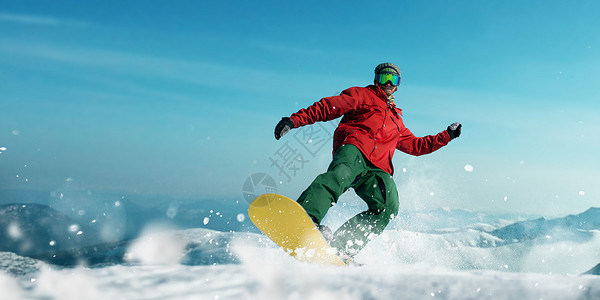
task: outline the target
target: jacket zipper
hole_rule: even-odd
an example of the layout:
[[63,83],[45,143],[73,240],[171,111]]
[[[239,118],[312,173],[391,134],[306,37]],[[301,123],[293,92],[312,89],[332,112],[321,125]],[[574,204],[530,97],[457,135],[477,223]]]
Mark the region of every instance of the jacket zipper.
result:
[[[383,122],[381,127],[379,128],[382,130],[384,129],[386,125],[385,125],[387,118],[387,114],[389,110],[390,109],[389,104],[386,103],[386,106],[384,114]],[[377,138],[374,137],[373,139],[375,143],[374,142],[374,147],[369,156],[369,158],[370,160],[372,156],[375,151],[376,151],[377,147]]]

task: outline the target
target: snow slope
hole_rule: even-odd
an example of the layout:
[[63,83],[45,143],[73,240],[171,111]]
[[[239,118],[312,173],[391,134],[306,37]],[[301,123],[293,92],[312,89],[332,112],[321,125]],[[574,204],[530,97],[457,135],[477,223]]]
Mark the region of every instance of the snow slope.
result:
[[[265,235],[249,232],[225,232],[202,228],[182,229],[149,227],[140,237],[134,240],[95,246],[98,251],[78,251],[83,257],[87,254],[92,258],[75,267],[62,267],[18,255],[13,252],[0,252],[0,299],[600,299],[600,277],[596,266],[600,260],[600,231],[598,222],[598,209],[593,208],[578,215],[548,220],[539,218],[514,222],[463,211],[439,210],[431,213],[423,212],[413,214],[411,222],[397,220],[355,258],[364,266],[328,267],[298,263],[280,250]],[[416,226],[433,217],[439,221],[438,225]]]
[[120,265],[90,269],[80,268],[64,270],[45,270],[35,277],[35,282],[25,279],[16,280],[0,274],[0,287],[14,299],[25,297],[29,299],[320,299],[562,299],[600,299],[600,278],[593,276],[572,277],[561,275],[548,275],[532,273],[509,273],[494,271],[453,271],[445,269],[414,266],[394,267],[371,266],[342,268],[324,267],[291,263],[273,264],[262,259],[238,265],[193,266],[175,265],[129,266]]
[[[183,252],[174,251],[174,257],[181,257],[188,253],[186,241],[196,241],[195,251],[212,250],[215,255],[215,263],[208,265],[186,265],[164,260],[164,255],[149,255],[135,264],[120,264],[102,267],[87,268],[83,267],[60,269],[46,265],[39,266],[38,271],[16,276],[0,275],[0,289],[6,292],[3,299],[236,299],[600,299],[600,276],[589,275],[579,276],[556,274],[506,272],[486,270],[455,270],[422,262],[408,264],[384,261],[359,267],[325,267],[298,263],[274,247],[270,242],[255,234],[241,236],[201,230],[155,233],[137,242],[144,244],[138,251],[153,253],[156,248],[162,249],[162,254],[169,253],[168,248],[180,249],[183,244]],[[220,258],[222,253],[230,253],[239,259],[239,263],[226,263]],[[219,244],[229,238],[230,242],[226,244]],[[185,241],[178,244],[173,241]],[[136,251],[134,246],[129,250]]]

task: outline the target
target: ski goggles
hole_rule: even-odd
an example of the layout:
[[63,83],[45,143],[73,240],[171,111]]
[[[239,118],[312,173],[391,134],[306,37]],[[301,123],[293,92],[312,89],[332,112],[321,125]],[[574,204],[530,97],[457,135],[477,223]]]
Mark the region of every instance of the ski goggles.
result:
[[397,86],[399,85],[401,80],[400,76],[393,74],[376,74],[375,77],[375,82],[380,84],[381,85],[385,85],[388,81],[389,83],[390,81],[393,86]]

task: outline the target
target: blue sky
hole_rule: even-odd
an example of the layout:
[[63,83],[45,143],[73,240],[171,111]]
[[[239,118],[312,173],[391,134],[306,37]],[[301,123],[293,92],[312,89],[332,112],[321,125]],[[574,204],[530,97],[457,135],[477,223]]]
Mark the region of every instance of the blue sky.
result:
[[[553,215],[578,212],[600,204],[598,138],[600,103],[600,26],[598,1],[298,1],[293,3],[268,1],[0,1],[0,189],[58,190],[69,180],[88,190],[167,195],[200,199],[242,195],[243,183],[253,174],[266,173],[276,181],[279,192],[296,198],[315,176],[325,170],[331,157],[331,145],[310,149],[296,131],[276,142],[272,130],[278,120],[326,96],[334,95],[351,86],[364,86],[372,82],[374,67],[381,62],[393,62],[402,68],[402,83],[396,95],[398,106],[404,110],[405,123],[417,135],[436,134],[456,120],[464,124],[462,137],[432,155],[416,158],[397,152],[394,159],[402,209],[461,208],[479,211],[512,211]],[[287,175],[273,163],[285,148],[304,158]],[[333,130],[332,123],[311,129],[325,134]]]

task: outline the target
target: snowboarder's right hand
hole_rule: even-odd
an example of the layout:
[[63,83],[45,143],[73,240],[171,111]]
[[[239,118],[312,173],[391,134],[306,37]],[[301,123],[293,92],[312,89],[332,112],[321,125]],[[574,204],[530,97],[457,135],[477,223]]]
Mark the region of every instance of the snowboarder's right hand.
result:
[[290,118],[286,117],[283,117],[276,126],[274,131],[275,137],[278,140],[284,135],[294,128],[294,125]]

